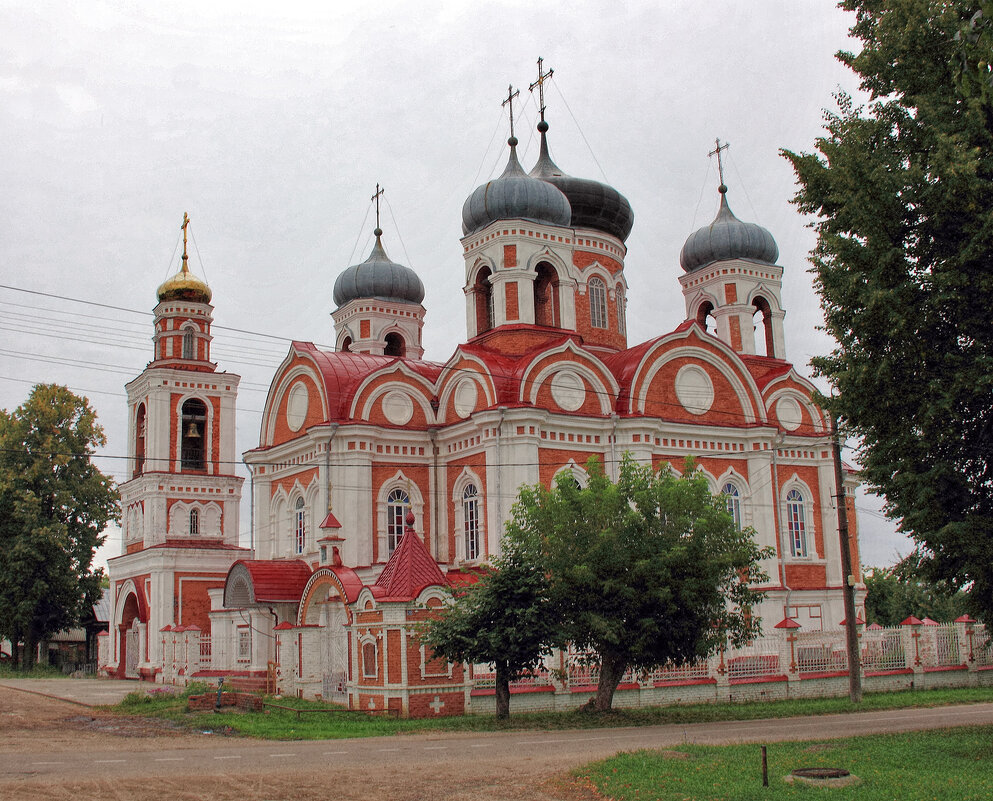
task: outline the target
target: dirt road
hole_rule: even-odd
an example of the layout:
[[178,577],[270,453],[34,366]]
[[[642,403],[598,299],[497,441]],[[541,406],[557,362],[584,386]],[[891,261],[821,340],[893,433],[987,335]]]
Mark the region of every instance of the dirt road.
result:
[[262,742],[219,735],[191,734],[154,720],[114,718],[84,707],[0,687],[0,798],[16,801],[42,799],[126,799],[130,801],[217,799],[223,801],[308,801],[332,797],[346,801],[380,798],[402,801],[429,798],[444,801],[590,799],[596,796],[569,781],[568,771],[590,760],[641,747],[678,748],[682,743],[771,742],[782,740],[842,737],[858,732],[898,731],[993,722],[993,704],[792,719],[603,730],[477,734],[452,733],[338,741]]

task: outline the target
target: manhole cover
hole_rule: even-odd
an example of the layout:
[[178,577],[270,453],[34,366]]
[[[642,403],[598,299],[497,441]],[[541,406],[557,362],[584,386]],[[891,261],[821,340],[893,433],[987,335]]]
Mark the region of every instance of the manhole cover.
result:
[[802,768],[791,771],[792,776],[799,778],[814,780],[823,780],[844,778],[850,776],[850,771],[839,768],[831,768],[817,767],[815,768]]

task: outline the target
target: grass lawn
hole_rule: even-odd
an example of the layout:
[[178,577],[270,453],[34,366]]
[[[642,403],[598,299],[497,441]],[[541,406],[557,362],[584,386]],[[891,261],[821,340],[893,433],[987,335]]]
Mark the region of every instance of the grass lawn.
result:
[[433,731],[489,731],[573,729],[757,719],[840,713],[878,709],[910,708],[993,701],[993,687],[867,694],[859,706],[852,705],[847,698],[811,699],[733,704],[706,704],[619,710],[604,715],[578,711],[513,715],[508,721],[498,721],[490,715],[418,720],[403,720],[344,711],[330,705],[290,698],[268,699],[277,704],[306,710],[299,715],[292,711],[271,707],[262,712],[246,712],[228,708],[219,713],[191,713],[187,711],[186,695],[215,689],[204,685],[192,685],[184,691],[170,688],[155,688],[132,693],[111,710],[123,714],[153,715],[167,718],[199,730],[229,729],[238,734],[268,739],[335,739]]
[[[776,743],[768,745],[769,787],[762,787],[760,745],[714,746],[684,746],[673,752],[643,751],[625,754],[587,766],[576,773],[608,798],[622,801],[661,799],[668,801],[716,801],[720,799],[785,799],[806,798],[865,801],[985,801],[993,796],[993,727],[969,727],[913,733],[857,737],[821,742]],[[782,778],[799,767],[840,767],[859,777],[862,782],[845,787],[823,789],[797,783],[789,785]]]

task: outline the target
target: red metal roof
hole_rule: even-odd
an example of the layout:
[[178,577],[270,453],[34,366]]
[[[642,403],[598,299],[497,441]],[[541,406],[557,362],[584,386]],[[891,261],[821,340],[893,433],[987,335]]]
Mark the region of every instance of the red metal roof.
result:
[[240,560],[232,566],[232,571],[239,565],[244,566],[250,577],[253,597],[256,603],[267,602],[299,602],[303,591],[312,573],[311,568],[303,560]]
[[330,528],[337,529],[342,527],[340,523],[331,511],[329,511],[319,527],[322,529],[326,529]]
[[[423,589],[429,586],[447,586],[448,582],[412,527],[408,524],[397,546],[372,589],[374,596],[400,600],[410,600],[417,597]],[[383,592],[381,597],[376,591],[376,586]]]
[[192,539],[167,539],[165,542],[149,546],[145,550],[160,548],[191,549],[218,550],[239,550],[248,551],[249,549],[240,546],[227,543],[220,540]]

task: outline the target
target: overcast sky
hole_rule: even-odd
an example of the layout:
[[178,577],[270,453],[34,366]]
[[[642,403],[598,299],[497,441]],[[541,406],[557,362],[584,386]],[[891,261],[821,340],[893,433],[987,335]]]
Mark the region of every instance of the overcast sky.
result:
[[[500,173],[506,162],[507,117],[501,105],[510,84],[522,91],[515,110],[522,163],[529,170],[537,156],[537,98],[528,93],[540,55],[555,74],[545,90],[551,156],[566,173],[608,181],[628,198],[636,214],[625,270],[630,288],[628,330],[631,345],[674,329],[684,318],[677,256],[688,234],[712,220],[718,203],[714,140],[729,141],[725,169],[729,203],[738,217],[767,227],[780,245],[788,358],[807,376],[810,357],[830,350],[806,261],[815,237],[791,205],[795,177],[778,149],[811,150],[837,90],[856,91],[854,77],[833,58],[847,43],[851,17],[828,2],[753,0],[694,2],[373,2],[361,10],[358,3],[145,2],[28,3],[0,0],[0,134],[5,158],[0,163],[0,407],[14,409],[37,381],[63,383],[88,396],[109,436],[99,466],[124,481],[127,446],[125,383],[151,359],[151,316],[157,285],[179,269],[180,222],[189,211],[194,242],[190,265],[214,290],[214,360],[243,379],[238,406],[238,451],[257,445],[264,392],[291,339],[332,344],[332,286],[339,271],[369,255],[375,218],[370,201],[378,181],[385,189],[384,244],[391,258],[415,268],[426,286],[425,358],[443,362],[465,335],[460,206],[475,187]],[[887,565],[910,547],[878,513],[879,499],[859,498],[863,563]],[[102,554],[121,550],[117,533]],[[247,543],[248,514],[240,524]]]

